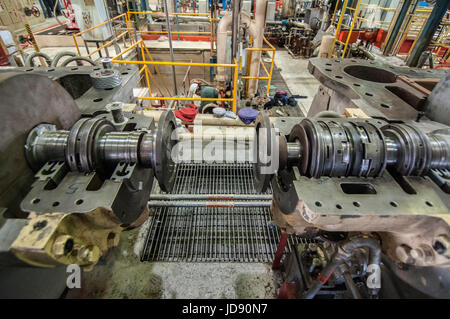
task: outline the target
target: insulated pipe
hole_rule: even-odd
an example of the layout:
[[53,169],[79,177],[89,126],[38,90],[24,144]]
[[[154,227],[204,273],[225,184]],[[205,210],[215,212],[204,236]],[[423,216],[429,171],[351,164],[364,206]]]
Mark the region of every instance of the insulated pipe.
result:
[[[262,48],[263,44],[264,32],[266,18],[267,4],[267,0],[256,0],[255,25],[256,30],[256,34],[253,41],[253,48]],[[259,77],[260,65],[261,51],[253,51],[250,63],[250,68],[249,72],[251,77]],[[258,84],[258,79],[249,79],[248,92],[249,96],[253,95],[257,92]]]
[[294,26],[299,28],[303,28],[307,30],[312,30],[309,24],[303,22],[295,21],[290,21],[290,24]]
[[242,0],[234,0],[232,3],[232,13],[233,17],[232,28],[232,44],[231,42],[232,51],[231,58],[234,59],[238,60],[238,56],[237,51],[239,36],[240,15],[239,13]]
[[[217,29],[217,64],[226,64],[227,46],[227,35],[228,37],[227,30],[231,26],[232,22],[232,14],[229,14],[222,17],[218,24]],[[219,84],[219,87],[223,86],[227,79],[226,73],[226,69],[223,67],[217,67],[217,80]]]
[[50,57],[46,54],[42,52],[36,51],[35,51],[28,56],[25,61],[25,66],[29,67],[33,67],[35,66],[33,60],[36,56],[44,58],[46,63],[47,63],[47,66],[51,66],[52,61]]
[[[217,27],[217,64],[226,64],[227,49],[227,45],[228,29],[231,25],[233,20],[232,14],[228,14],[221,19]],[[257,31],[254,23],[249,16],[245,13],[241,12],[241,22],[248,30],[250,35],[255,39],[257,35]],[[219,86],[223,86],[228,77],[227,78],[226,72],[226,68],[222,67],[217,67],[217,81],[219,82]]]
[[[256,10],[255,19],[253,22],[248,15],[242,12],[241,13],[241,22],[248,30],[253,39],[253,48],[262,48],[267,4],[267,0],[256,0]],[[217,64],[226,64],[227,48],[227,31],[233,21],[232,14],[228,14],[220,20],[217,29]],[[259,77],[261,51],[252,51],[252,58],[250,64],[250,76]],[[217,78],[219,89],[224,87],[227,79],[226,70],[224,67],[217,67]],[[257,79],[251,79],[249,82],[249,94],[255,94],[257,89],[258,81]]]
[[57,53],[53,59],[51,66],[56,67],[60,59],[65,56],[73,57],[77,56],[74,52],[68,51],[63,51],[58,53]]

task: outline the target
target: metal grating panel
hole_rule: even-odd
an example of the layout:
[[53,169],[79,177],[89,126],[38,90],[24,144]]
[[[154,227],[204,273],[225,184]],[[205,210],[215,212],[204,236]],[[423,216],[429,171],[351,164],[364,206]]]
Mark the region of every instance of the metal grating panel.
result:
[[[174,261],[197,262],[269,262],[273,260],[280,236],[280,230],[271,222],[270,207],[255,207],[251,208],[241,207],[160,207],[151,210],[152,218],[145,246],[141,255],[141,261]],[[253,182],[253,176],[251,164],[182,164],[177,167],[173,194],[256,194]],[[292,235],[289,240],[288,251],[290,246],[305,240]]]

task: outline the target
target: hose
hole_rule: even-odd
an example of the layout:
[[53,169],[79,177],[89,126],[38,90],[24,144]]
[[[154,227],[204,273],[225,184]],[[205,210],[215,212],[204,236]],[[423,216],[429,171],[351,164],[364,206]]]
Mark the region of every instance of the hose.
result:
[[52,66],[55,67],[56,67],[59,61],[62,57],[67,56],[73,57],[77,56],[74,52],[68,51],[64,51],[57,53],[54,58],[52,62]]
[[91,65],[96,66],[96,63],[92,60],[88,58],[79,56],[74,56],[76,57],[71,57],[67,59],[63,62],[61,66],[64,67],[68,65],[70,63],[74,61],[85,61],[90,63]]
[[[330,261],[327,265],[321,272],[308,291],[306,291],[302,297],[304,299],[312,299],[319,292],[322,287],[328,280],[336,269],[339,266],[351,258],[356,249],[366,247],[369,249],[369,265],[373,264],[378,265],[380,264],[381,251],[379,242],[372,238],[364,238],[355,238],[351,240],[343,242],[336,251],[336,253],[332,256]],[[377,293],[378,289],[372,289],[371,293],[374,295]]]
[[358,288],[354,282],[352,276],[351,278],[351,274],[349,272],[345,272],[343,276],[344,276],[345,283],[347,288],[351,293],[354,299],[362,299],[362,297]]
[[342,118],[342,116],[338,113],[334,111],[329,111],[325,110],[318,113],[313,116],[315,118]]
[[33,52],[26,58],[25,62],[25,66],[30,67],[34,67],[34,64],[33,59],[38,56],[43,57],[45,60],[47,64],[47,66],[51,66],[52,62],[52,59],[46,54],[42,52]]

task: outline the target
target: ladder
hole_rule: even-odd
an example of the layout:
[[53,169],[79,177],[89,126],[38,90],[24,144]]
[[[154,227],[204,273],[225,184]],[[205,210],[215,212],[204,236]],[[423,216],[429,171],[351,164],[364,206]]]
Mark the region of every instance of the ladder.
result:
[[[336,57],[335,51],[335,47],[336,43],[344,46],[342,52],[341,57],[344,58],[348,47],[349,41],[351,37],[355,24],[361,3],[361,0],[338,0],[335,7],[332,18],[332,24],[336,24],[336,29],[335,36],[329,54],[330,57]],[[343,38],[340,39],[340,35],[341,31],[348,31],[345,40],[345,42]],[[343,23],[343,18],[348,13],[349,20],[345,22],[350,22],[350,24]],[[336,19],[338,19],[337,24]]]

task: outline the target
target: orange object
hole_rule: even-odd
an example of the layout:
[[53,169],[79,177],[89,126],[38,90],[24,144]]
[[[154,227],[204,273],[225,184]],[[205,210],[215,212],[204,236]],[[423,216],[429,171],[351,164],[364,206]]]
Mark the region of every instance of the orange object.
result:
[[[347,41],[347,37],[349,36],[349,31],[340,31],[339,35],[338,40],[344,43]],[[358,31],[353,31],[350,36],[348,43],[355,43],[357,40],[359,36],[360,32]]]
[[282,6],[282,1],[280,0],[281,1],[276,1],[275,6],[275,10],[278,10],[279,7]]

